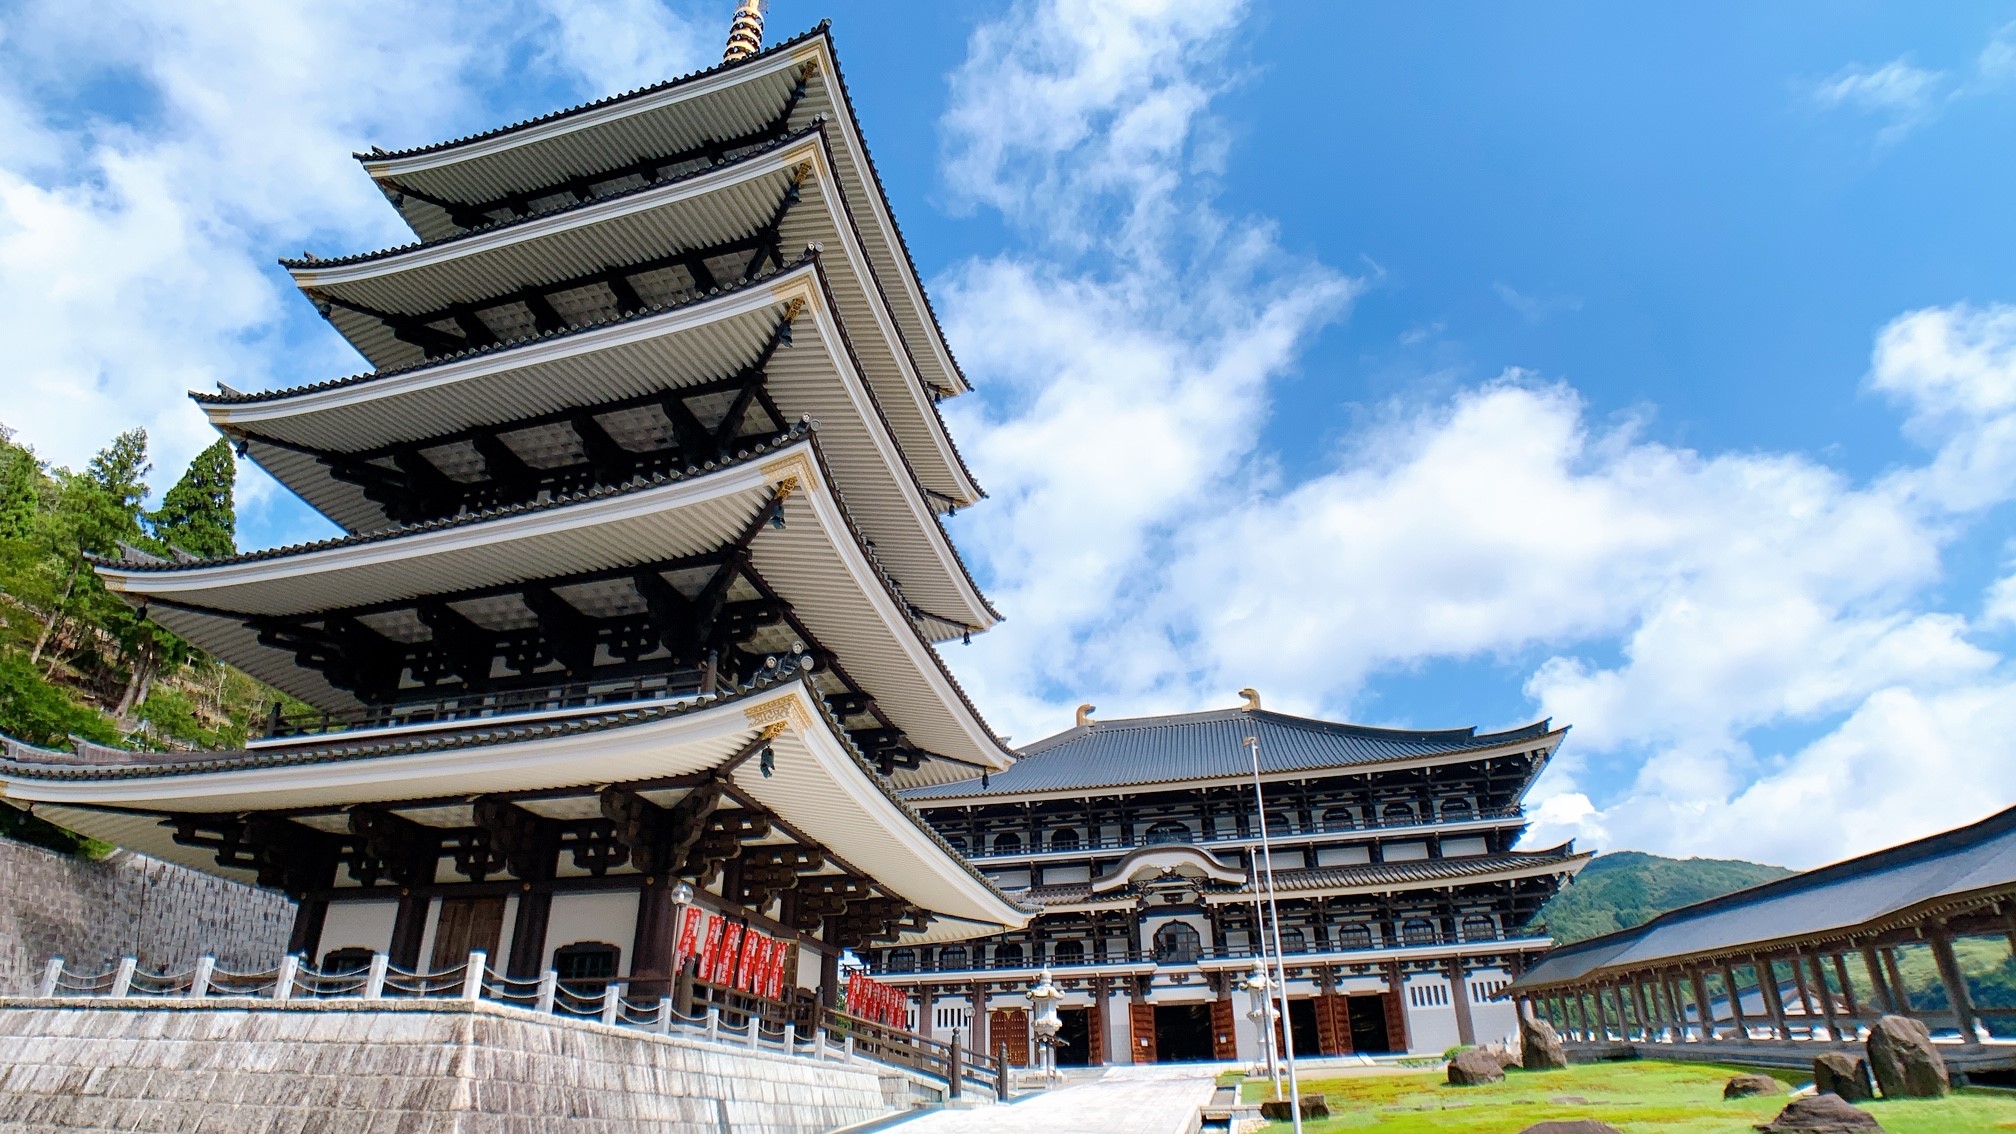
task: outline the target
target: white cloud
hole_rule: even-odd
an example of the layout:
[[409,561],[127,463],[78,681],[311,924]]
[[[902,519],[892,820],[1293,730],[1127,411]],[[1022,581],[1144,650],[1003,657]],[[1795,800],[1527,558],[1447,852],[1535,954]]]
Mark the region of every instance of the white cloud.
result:
[[1581,310],[1582,302],[1579,298],[1570,296],[1543,296],[1526,294],[1499,280],[1492,285],[1495,294],[1527,324],[1536,325],[1552,314]]
[[[545,36],[547,58],[561,70],[581,76],[589,87],[605,94],[651,84],[718,62],[718,51],[725,38],[727,16],[721,16],[716,27],[704,27],[656,0],[536,0],[538,8],[551,19],[550,34]],[[715,53],[711,59],[705,49],[711,45]]]
[[1810,97],[1821,109],[1852,109],[1884,118],[1889,123],[1878,133],[1879,141],[1896,141],[1929,118],[1943,94],[1948,81],[1944,71],[1919,68],[1903,56],[1875,69],[1854,64],[1811,86]]
[[[33,0],[9,12],[0,47],[0,338],[8,343],[6,421],[50,459],[76,465],[122,428],[144,424],[153,439],[159,488],[213,435],[183,395],[222,381],[240,389],[318,379],[360,368],[360,359],[315,320],[272,263],[301,249],[349,252],[412,238],[349,155],[372,143],[429,140],[491,123],[483,107],[509,68],[511,81],[598,94],[640,81],[653,67],[689,67],[696,56],[680,22],[636,0],[604,6],[553,0],[545,16],[513,4],[274,5],[228,0],[176,5],[110,0],[79,21],[75,5]],[[511,64],[512,34],[544,18],[548,51],[530,68]],[[276,488],[248,467],[243,494],[255,510]],[[103,113],[78,112],[87,92]]]
[[1981,86],[1994,86],[2016,75],[2016,21],[2002,26],[1993,36],[1977,58],[1976,67]]
[[[957,521],[1012,620],[957,658],[995,718],[1025,741],[1064,726],[1081,698],[1120,715],[1230,703],[1230,690],[1252,683],[1280,708],[1347,715],[1369,679],[1446,659],[1540,656],[1524,684],[1535,709],[1577,726],[1563,757],[1535,795],[1536,842],[1576,834],[1669,852],[1747,855],[1802,865],[1964,821],[2007,793],[1989,737],[2016,691],[2002,657],[1975,641],[1965,616],[1924,606],[1946,548],[1986,506],[2016,496],[2016,309],[1958,307],[1907,313],[1878,337],[1868,384],[1897,403],[1928,460],[1862,483],[1799,453],[1697,451],[1646,441],[1637,422],[1593,424],[1575,390],[1517,371],[1434,404],[1402,400],[1378,410],[1312,474],[1290,479],[1260,446],[1272,388],[1357,284],[1281,253],[1263,222],[1224,217],[1185,156],[1214,92],[1188,76],[1223,73],[1234,36],[1184,8],[1128,8],[1118,16],[1146,26],[1074,38],[1058,8],[1024,8],[976,36],[946,125],[954,188],[1037,232],[1040,254],[967,264],[941,285],[954,339],[983,392],[951,411],[993,499]],[[1836,80],[1838,102],[1908,110],[1933,80],[1892,70]],[[1979,782],[1985,792],[1891,791],[1882,824],[1870,822],[1887,778],[1918,777],[1919,748],[1930,742],[1944,783]],[[1155,119],[1160,140],[1147,142],[1123,112],[1136,104],[1183,108]],[[1769,731],[1790,724],[1821,738],[1788,753],[1773,750]],[[1199,235],[1236,254],[1207,272]]]

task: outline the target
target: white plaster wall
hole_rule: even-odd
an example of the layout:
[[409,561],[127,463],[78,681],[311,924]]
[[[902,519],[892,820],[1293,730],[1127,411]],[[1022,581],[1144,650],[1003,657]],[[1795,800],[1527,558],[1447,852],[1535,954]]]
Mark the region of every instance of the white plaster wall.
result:
[[384,953],[389,947],[391,934],[398,906],[397,900],[384,901],[363,901],[331,902],[328,908],[315,962],[336,949],[356,947]]
[[1517,1030],[1516,1008],[1510,1001],[1493,1001],[1473,1003],[1472,1010],[1477,1042],[1483,1044],[1505,1041],[1509,1037],[1515,1037]]
[[1410,1053],[1439,1053],[1459,1043],[1458,1034],[1453,1007],[1446,1005],[1417,1008],[1410,1005],[1406,1008],[1409,1032]]
[[1126,995],[1112,993],[1106,1003],[1104,1012],[1109,1037],[1108,1052],[1113,1053],[1112,1058],[1116,1063],[1125,1064],[1131,1062],[1133,1058],[1129,1048],[1131,1040],[1130,1008],[1131,1002]]
[[[798,988],[817,988],[820,977],[820,969],[821,955],[812,949],[798,948],[797,954],[795,977]],[[843,975],[842,991],[845,988]]]
[[556,894],[552,902],[547,939],[546,967],[551,967],[553,954],[560,947],[577,942],[602,942],[616,946],[620,951],[619,976],[629,976],[636,930],[637,894],[629,890],[591,893]]
[[506,898],[502,924],[496,954],[488,960],[494,970],[501,973],[509,957],[514,935],[519,898],[515,895],[510,895]]

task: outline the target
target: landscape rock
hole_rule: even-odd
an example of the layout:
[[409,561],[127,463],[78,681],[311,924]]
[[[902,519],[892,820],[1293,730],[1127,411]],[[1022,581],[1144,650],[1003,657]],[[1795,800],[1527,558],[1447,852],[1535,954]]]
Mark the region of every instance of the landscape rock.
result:
[[[1299,1095],[1303,1119],[1330,1117],[1326,1096],[1318,1094]],[[1262,1100],[1260,1107],[1262,1117],[1270,1121],[1292,1121],[1292,1116],[1288,1100]]]
[[1575,1120],[1552,1120],[1534,1124],[1522,1130],[1519,1134],[1623,1134],[1617,1128],[1607,1123],[1592,1119],[1577,1119]]
[[1866,1044],[1867,1062],[1882,1093],[1887,1098],[1945,1096],[1950,1089],[1948,1071],[1923,1022],[1901,1016],[1885,1015],[1872,1028]]
[[1745,1073],[1733,1076],[1725,1084],[1723,1091],[1723,1099],[1746,1098],[1767,1095],[1784,1094],[1784,1086],[1780,1081],[1769,1075],[1753,1073]]
[[1468,1049],[1458,1053],[1448,1064],[1447,1080],[1450,1085],[1461,1086],[1473,1086],[1504,1081],[1505,1071],[1496,1058],[1489,1053],[1479,1049]]
[[1884,1130],[1874,1117],[1850,1104],[1837,1095],[1821,1094],[1794,1101],[1769,1123],[1758,1125],[1755,1129],[1773,1134],[1855,1134],[1859,1132]]
[[1875,1096],[1867,1062],[1850,1054],[1838,1052],[1830,1052],[1817,1056],[1813,1062],[1814,1085],[1817,1093],[1836,1095],[1850,1103],[1870,1100]]
[[1522,1065],[1528,1071],[1564,1070],[1568,1065],[1565,1048],[1557,1031],[1547,1021],[1522,1015],[1519,1022]]

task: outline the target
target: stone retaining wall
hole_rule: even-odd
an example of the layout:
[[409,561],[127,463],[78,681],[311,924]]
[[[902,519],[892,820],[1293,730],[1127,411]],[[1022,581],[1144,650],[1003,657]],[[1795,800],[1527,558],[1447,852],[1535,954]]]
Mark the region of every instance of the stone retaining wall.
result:
[[147,1000],[68,1002],[0,999],[0,1130],[13,1134],[67,1134],[137,1130],[210,1134],[647,1134],[813,1134],[867,1121],[905,1106],[902,1077],[867,1064],[761,1052],[534,1014],[506,1006],[445,1002],[283,1002],[219,999],[181,1003]]
[[214,951],[223,967],[247,970],[271,968],[286,950],[295,905],[283,896],[126,851],[97,863],[0,838],[0,995],[33,993],[48,956],[60,953],[76,972],[101,972],[112,968],[121,956],[133,952],[148,971],[187,971],[203,951]]

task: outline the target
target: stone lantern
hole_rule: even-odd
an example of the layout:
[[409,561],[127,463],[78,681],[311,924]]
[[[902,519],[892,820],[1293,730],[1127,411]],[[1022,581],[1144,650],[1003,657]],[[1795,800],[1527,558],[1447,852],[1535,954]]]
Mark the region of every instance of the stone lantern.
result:
[[1255,1023],[1266,1073],[1278,1092],[1279,1074],[1275,1055],[1274,1034],[1274,1022],[1279,1015],[1273,995],[1274,982],[1270,979],[1263,961],[1256,957],[1253,967],[1238,985],[1248,993],[1251,1007],[1246,1016]]
[[1040,972],[1036,982],[1024,995],[1032,1004],[1032,1030],[1036,1049],[1033,1069],[1040,1080],[1054,1080],[1061,1078],[1056,1065],[1056,1047],[1061,1042],[1058,1038],[1062,1025],[1058,1012],[1064,993],[1054,983],[1050,970],[1045,966]]

